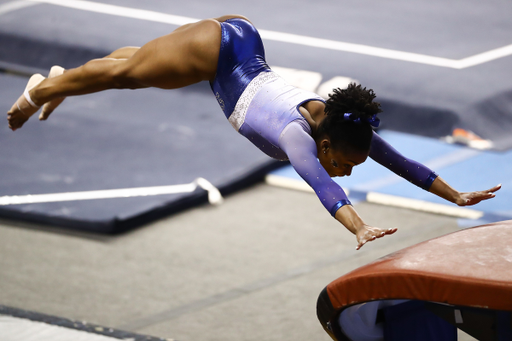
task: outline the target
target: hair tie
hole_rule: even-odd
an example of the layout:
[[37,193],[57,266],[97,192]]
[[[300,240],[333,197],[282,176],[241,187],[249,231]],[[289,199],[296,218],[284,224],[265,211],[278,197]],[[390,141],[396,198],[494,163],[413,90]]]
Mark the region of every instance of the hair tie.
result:
[[[376,128],[378,127],[380,123],[380,119],[377,116],[377,114],[375,114],[368,118],[363,119],[372,126]],[[345,113],[344,115],[344,119],[353,121],[355,123],[361,123],[361,117],[353,118],[354,115],[351,113]]]

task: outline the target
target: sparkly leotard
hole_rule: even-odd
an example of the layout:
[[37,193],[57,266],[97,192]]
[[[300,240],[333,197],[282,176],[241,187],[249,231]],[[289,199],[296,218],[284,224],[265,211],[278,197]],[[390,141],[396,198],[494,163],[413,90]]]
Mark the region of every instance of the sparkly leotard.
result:
[[[281,160],[288,160],[300,176],[312,187],[326,209],[334,216],[337,210],[350,202],[341,187],[333,181],[317,159],[317,147],[309,124],[300,113],[299,107],[308,101],[324,101],[321,97],[313,93],[296,88],[288,84],[270,69],[266,63],[263,45],[258,32],[248,21],[236,18],[221,23],[222,37],[216,77],[211,83],[211,87],[224,113],[234,128],[269,156]],[[374,133],[370,157],[410,181],[423,188],[428,189],[437,175],[426,167],[404,157]]]

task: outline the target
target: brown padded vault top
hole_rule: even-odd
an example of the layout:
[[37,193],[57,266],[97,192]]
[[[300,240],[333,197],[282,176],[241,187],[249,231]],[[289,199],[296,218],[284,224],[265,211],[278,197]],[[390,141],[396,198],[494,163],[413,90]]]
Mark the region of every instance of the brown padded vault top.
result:
[[353,271],[330,283],[326,288],[334,310],[339,311],[349,306],[374,300],[397,299],[410,299],[497,310],[512,310],[512,221],[505,221],[459,231],[421,243],[391,254]]

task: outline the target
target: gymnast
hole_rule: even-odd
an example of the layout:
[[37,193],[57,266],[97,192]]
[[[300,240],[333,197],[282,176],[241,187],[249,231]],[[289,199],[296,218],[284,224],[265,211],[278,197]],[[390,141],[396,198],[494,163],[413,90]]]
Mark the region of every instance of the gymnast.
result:
[[46,120],[53,111],[66,97],[93,93],[109,89],[137,89],[151,87],[166,89],[180,88],[202,81],[209,81],[214,94],[223,112],[235,129],[268,155],[279,160],[289,160],[293,167],[314,190],[321,202],[331,215],[356,236],[358,250],[367,242],[397,232],[396,228],[383,229],[367,225],[354,209],[343,190],[331,177],[351,176],[352,168],[362,163],[369,157],[416,185],[459,206],[473,205],[483,200],[493,198],[500,185],[485,191],[459,192],[454,189],[429,168],[403,156],[372,130],[380,124],[377,115],[381,110],[373,91],[352,83],[347,89],[334,89],[327,102],[315,94],[289,85],[266,65],[263,44],[257,30],[247,18],[235,14],[185,25],[165,36],[156,39],[140,47],[124,47],[103,58],[93,60],[77,68],[66,70],[54,65],[47,79],[38,73],[31,77],[24,92],[7,114],[9,126],[13,131],[20,128],[42,106],[39,120]]

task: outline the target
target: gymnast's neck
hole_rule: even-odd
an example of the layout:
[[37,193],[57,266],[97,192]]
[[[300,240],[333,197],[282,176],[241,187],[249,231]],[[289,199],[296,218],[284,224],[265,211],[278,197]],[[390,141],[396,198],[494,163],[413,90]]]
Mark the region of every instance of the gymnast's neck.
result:
[[325,117],[325,111],[324,113],[325,105],[323,102],[314,100],[315,101],[310,101],[305,103],[299,108],[302,115],[307,121],[311,127],[313,133],[312,135],[314,136],[317,130],[320,123]]

